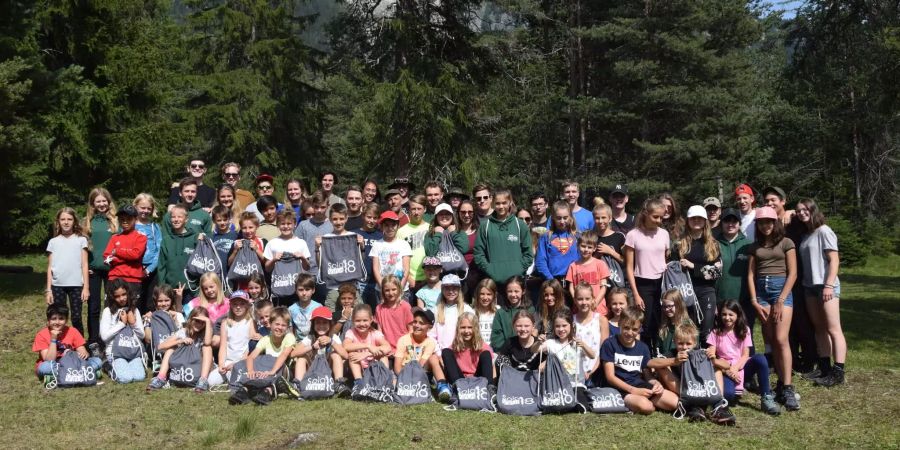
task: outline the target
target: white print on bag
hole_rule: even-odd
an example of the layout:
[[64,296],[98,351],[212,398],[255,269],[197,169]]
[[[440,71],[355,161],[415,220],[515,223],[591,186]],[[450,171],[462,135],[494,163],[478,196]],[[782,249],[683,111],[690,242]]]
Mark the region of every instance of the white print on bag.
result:
[[502,395],[500,400],[502,404],[511,406],[514,405],[534,405],[536,399],[529,397],[511,397],[504,395]]
[[212,258],[196,258],[191,261],[191,265],[207,272],[214,272],[216,267],[215,262]]
[[683,296],[687,297],[691,297],[695,296],[694,290],[692,284],[690,283],[684,283],[682,284],[677,286]]
[[617,271],[610,271],[610,276],[609,278],[616,283],[621,283],[622,281],[621,274]]
[[569,404],[573,402],[573,398],[570,392],[564,390],[560,390],[556,392],[546,393],[542,396],[542,403],[546,406],[561,406]]
[[455,252],[437,252],[436,256],[442,263],[455,262],[462,261],[462,257],[459,253]]
[[698,383],[693,381],[687,380],[688,385],[687,396],[696,398],[705,397],[713,397],[719,395],[719,390],[715,380],[707,380],[702,383]]
[[169,376],[171,380],[175,381],[186,382],[190,382],[194,381],[194,375],[193,368],[187,367],[178,368],[172,369]]
[[258,264],[250,263],[244,263],[237,261],[233,269],[236,274],[241,275],[248,275],[252,273],[259,272]]
[[305,390],[314,391],[322,391],[331,392],[334,390],[333,387],[334,380],[330,377],[325,376],[323,377],[313,378],[308,380],[306,384]]
[[244,367],[238,369],[235,380],[239,381],[243,380],[247,378],[247,373]]
[[140,341],[136,336],[132,335],[127,337],[123,336],[118,339],[117,346],[125,348],[138,348],[141,346]]
[[519,240],[518,236],[516,235],[510,234],[509,236],[508,234],[507,240],[511,242],[518,242]]
[[639,371],[641,368],[641,363],[643,359],[643,356],[632,356],[616,353],[614,356],[615,366],[628,371]]
[[428,391],[429,390],[428,386],[421,382],[417,382],[413,384],[398,383],[396,390],[397,395],[408,397],[428,398],[430,395]]
[[158,335],[158,340],[160,343],[163,342],[172,336],[175,333],[163,334],[162,333]]
[[607,395],[597,396],[592,399],[592,408],[597,409],[602,408],[606,408],[621,407],[625,406],[624,400],[621,395],[616,395],[611,393]]
[[486,387],[477,386],[469,389],[458,390],[458,396],[460,400],[488,400],[488,391]]
[[355,273],[357,270],[355,266],[355,261],[349,260],[344,260],[344,261],[333,263],[328,263],[328,267],[327,271],[328,275],[332,275],[348,273]]
[[272,287],[280,287],[293,286],[295,283],[299,275],[297,272],[293,274],[275,275],[272,276]]
[[95,370],[91,367],[83,367],[81,368],[67,368],[66,373],[64,376],[64,381],[67,383],[83,383],[95,380]]

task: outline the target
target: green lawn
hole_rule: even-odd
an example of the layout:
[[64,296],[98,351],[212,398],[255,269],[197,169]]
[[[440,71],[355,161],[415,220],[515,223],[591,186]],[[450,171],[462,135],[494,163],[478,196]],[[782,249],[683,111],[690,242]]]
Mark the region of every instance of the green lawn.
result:
[[649,417],[576,415],[524,418],[473,412],[446,412],[438,405],[410,407],[364,404],[343,400],[304,403],[280,399],[268,407],[229,407],[226,394],[197,395],[187,390],[172,389],[148,395],[144,393],[145,384],[119,385],[109,382],[97,388],[45,392],[31,372],[35,358],[30,349],[34,334],[44,323],[42,291],[45,262],[42,257],[26,256],[0,260],[0,264],[32,264],[39,272],[25,275],[0,274],[0,388],[0,435],[6,448],[219,447],[256,448],[282,448],[296,441],[312,447],[344,448],[397,446],[476,448],[517,447],[542,448],[554,447],[673,448],[673,442],[683,448],[813,447],[820,448],[897,448],[900,438],[895,420],[900,414],[895,385],[900,369],[900,266],[900,257],[872,258],[866,267],[847,271],[841,277],[843,288],[843,320],[850,348],[846,386],[826,390],[801,380],[796,382],[803,410],[773,418],[758,412],[758,397],[749,394],[746,405],[734,408],[739,425],[727,429],[708,424],[690,424],[660,412]]

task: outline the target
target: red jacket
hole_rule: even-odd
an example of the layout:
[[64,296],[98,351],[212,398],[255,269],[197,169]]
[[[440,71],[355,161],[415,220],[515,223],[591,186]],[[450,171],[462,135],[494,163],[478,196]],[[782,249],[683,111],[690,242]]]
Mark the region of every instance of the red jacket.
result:
[[142,262],[147,243],[147,237],[141,233],[134,230],[124,233],[118,233],[112,236],[103,254],[104,260],[110,257],[115,249],[115,253],[109,263],[110,269],[108,276],[109,280],[120,278],[129,283],[140,283],[144,275]]

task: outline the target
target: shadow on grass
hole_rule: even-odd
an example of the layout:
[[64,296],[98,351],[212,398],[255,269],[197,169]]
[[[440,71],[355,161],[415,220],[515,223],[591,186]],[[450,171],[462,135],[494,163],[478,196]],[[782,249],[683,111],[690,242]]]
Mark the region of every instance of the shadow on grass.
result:
[[18,274],[0,273],[0,302],[7,302],[14,301],[26,295],[42,295],[43,287],[46,282],[46,273],[34,273]]
[[893,296],[900,295],[900,277],[896,276],[880,276],[852,274],[840,274],[839,278],[842,283],[850,283],[861,289],[866,297],[880,291],[886,292]]

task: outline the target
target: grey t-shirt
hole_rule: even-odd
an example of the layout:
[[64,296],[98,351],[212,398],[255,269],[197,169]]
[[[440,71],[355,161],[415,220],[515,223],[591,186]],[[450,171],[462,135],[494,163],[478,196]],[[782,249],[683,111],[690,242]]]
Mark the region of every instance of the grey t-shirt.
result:
[[805,236],[799,246],[801,259],[803,266],[803,286],[808,287],[825,284],[829,260],[826,251],[838,251],[838,246],[837,237],[833,230],[827,225],[822,225],[811,233]]
[[83,286],[85,282],[82,277],[82,259],[83,253],[88,247],[87,238],[73,234],[68,237],[61,235],[56,236],[49,241],[46,251],[52,255],[52,261],[50,269],[52,273],[52,286],[65,287],[76,287]]
[[333,227],[330,221],[326,220],[320,223],[314,222],[312,218],[300,222],[293,232],[295,236],[305,241],[312,257],[309,259],[310,269],[305,273],[316,274],[318,270],[318,251],[315,240],[316,236],[322,236],[333,232]]

